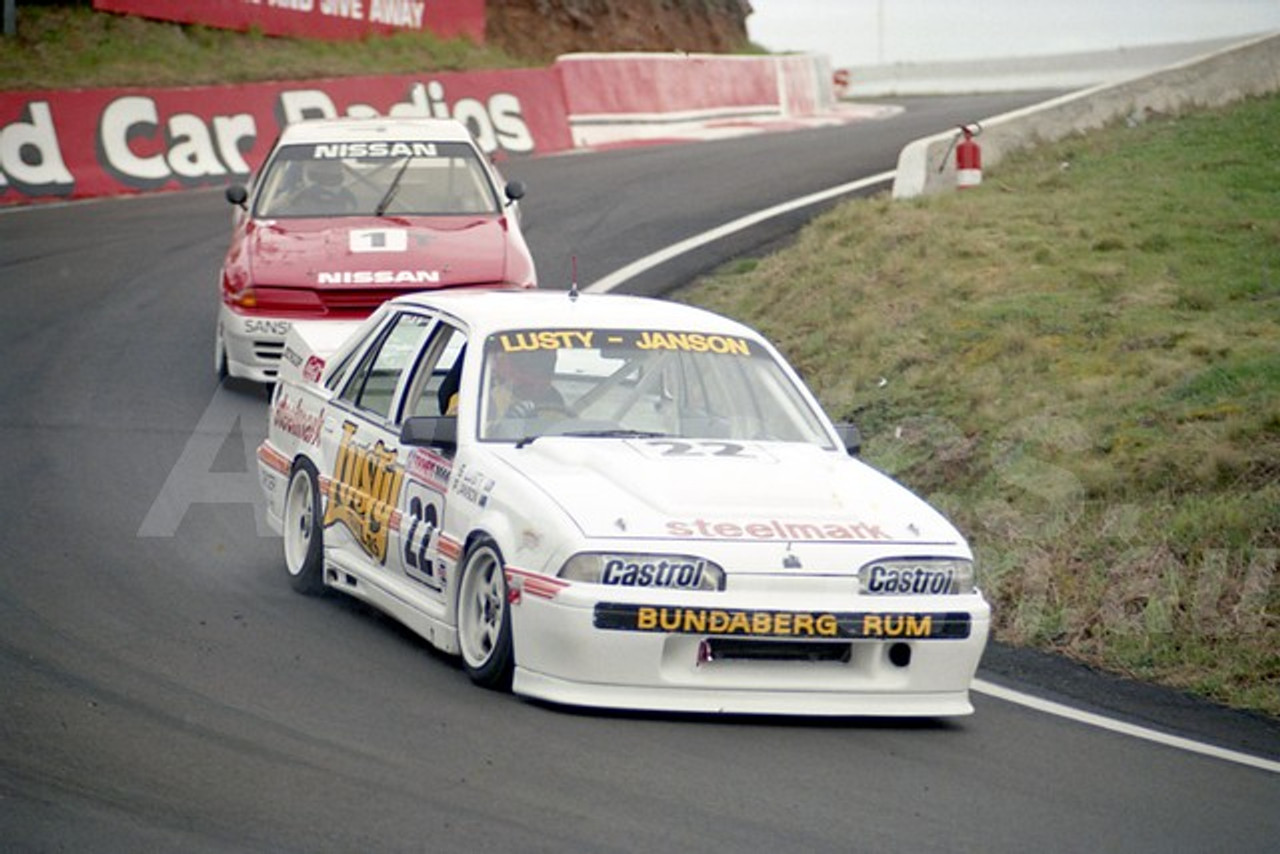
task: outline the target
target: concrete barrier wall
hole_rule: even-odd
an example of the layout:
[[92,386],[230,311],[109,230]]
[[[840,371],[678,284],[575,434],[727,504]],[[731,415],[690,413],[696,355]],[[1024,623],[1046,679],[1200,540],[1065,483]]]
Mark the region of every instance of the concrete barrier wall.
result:
[[1131,79],[1159,71],[1182,62],[1246,42],[1264,34],[1260,32],[1231,37],[1054,54],[927,62],[900,62],[876,65],[851,66],[841,69],[847,82],[840,96],[853,99],[907,96],[1045,90],[1077,90]]
[[768,112],[776,109],[777,94],[771,67],[753,57],[697,54],[643,53],[622,54],[601,53],[597,54],[569,54],[560,57],[554,62],[563,84],[569,116],[625,116],[631,118],[720,111]]
[[590,147],[673,137],[705,123],[810,116],[832,109],[834,102],[829,61],[823,55],[739,56],[711,54],[565,54],[554,63],[563,85],[570,129],[576,147]]
[[832,111],[835,101],[832,84],[833,74],[828,57],[816,55],[791,55],[774,58],[772,62],[776,72],[780,111],[783,117],[810,116]]
[[[1025,109],[982,120],[981,146],[984,169],[998,163],[1005,154],[1076,133],[1098,128],[1115,121],[1152,112],[1175,114],[1188,109],[1220,106],[1249,96],[1258,96],[1280,90],[1280,34],[1273,34],[1174,65],[1164,70],[1119,83],[1098,86]],[[950,190],[956,186],[954,157],[951,153],[957,131],[950,131],[911,142],[900,154],[893,189],[894,198],[910,198]]]

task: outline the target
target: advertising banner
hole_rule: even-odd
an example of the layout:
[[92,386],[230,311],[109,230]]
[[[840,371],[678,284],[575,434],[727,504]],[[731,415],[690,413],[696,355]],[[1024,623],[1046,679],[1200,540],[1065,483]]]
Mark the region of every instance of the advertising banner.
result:
[[383,34],[399,31],[427,31],[446,38],[465,36],[480,44],[484,40],[486,0],[202,0],[198,3],[187,0],[93,0],[93,8],[100,11],[116,12],[169,21],[245,31],[254,28],[267,35],[325,39],[358,39],[374,33]]
[[553,68],[383,77],[347,78],[300,82],[157,89],[123,88],[47,91],[0,92],[0,203],[43,201],[225,185],[246,180],[266,155],[284,125],[301,119],[342,116],[428,116],[457,118],[467,124],[482,147],[493,156],[545,153],[572,147],[559,79]]

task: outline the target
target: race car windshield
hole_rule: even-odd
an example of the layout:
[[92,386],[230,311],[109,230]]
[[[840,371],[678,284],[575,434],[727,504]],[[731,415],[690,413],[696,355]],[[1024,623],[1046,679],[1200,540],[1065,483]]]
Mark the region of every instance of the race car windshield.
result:
[[490,336],[486,343],[480,407],[480,439],[518,441],[557,435],[610,438],[645,437],[802,442],[832,447],[822,421],[784,369],[754,339],[684,330],[514,330]]
[[281,147],[267,165],[259,181],[260,188],[255,205],[255,216],[263,218],[364,216],[446,216],[495,214],[500,211],[500,201],[483,165],[472,146],[459,142],[379,142],[312,143]]

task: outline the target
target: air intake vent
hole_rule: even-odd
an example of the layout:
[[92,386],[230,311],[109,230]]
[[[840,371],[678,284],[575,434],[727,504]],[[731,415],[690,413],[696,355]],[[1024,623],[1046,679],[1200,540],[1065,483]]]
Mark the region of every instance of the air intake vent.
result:
[[851,660],[852,648],[851,643],[829,642],[751,640],[726,638],[712,638],[707,641],[708,661],[739,660],[825,662],[847,663]]

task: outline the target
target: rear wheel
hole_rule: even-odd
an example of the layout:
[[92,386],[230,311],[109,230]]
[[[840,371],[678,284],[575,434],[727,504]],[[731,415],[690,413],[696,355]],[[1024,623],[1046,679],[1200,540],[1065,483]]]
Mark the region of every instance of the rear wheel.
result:
[[306,594],[317,594],[323,590],[323,535],[317,473],[311,462],[304,459],[295,463],[289,480],[283,513],[283,532],[285,563],[292,587],[297,591]]
[[457,621],[460,648],[465,669],[473,682],[486,688],[505,690],[510,687],[514,665],[511,625],[503,562],[500,551],[491,540],[481,538],[468,549],[460,584]]

